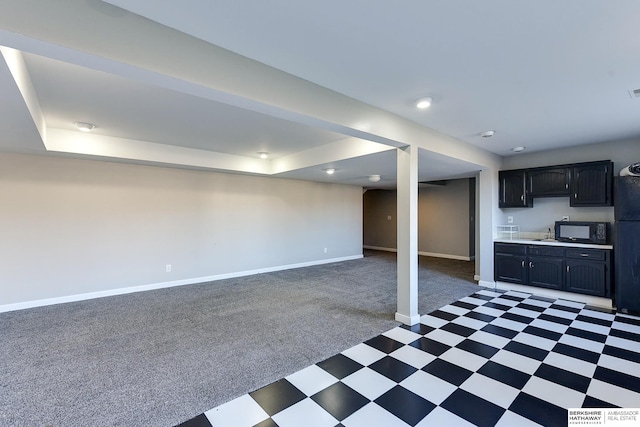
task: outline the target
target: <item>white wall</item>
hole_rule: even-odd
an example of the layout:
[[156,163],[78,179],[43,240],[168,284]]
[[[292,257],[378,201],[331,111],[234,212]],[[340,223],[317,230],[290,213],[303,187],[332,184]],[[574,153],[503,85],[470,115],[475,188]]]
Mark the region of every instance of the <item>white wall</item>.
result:
[[[17,303],[177,281],[184,283],[214,276],[362,256],[362,189],[357,187],[258,177],[53,157],[0,154],[0,249],[2,268],[0,272],[0,307]],[[172,272],[166,272],[166,264],[171,264]]]
[[445,186],[433,186],[420,189],[418,205],[419,215],[419,251],[431,254],[449,255],[454,258],[458,257],[466,259],[470,258],[469,247],[469,208],[470,196],[469,179],[460,179],[456,180],[449,180]]
[[397,249],[397,192],[394,190],[367,190],[363,195],[363,245],[370,247],[374,247],[384,249]]
[[[418,249],[420,253],[451,258],[469,259],[469,179],[449,180],[445,186],[432,186],[419,189],[418,198]],[[364,241],[364,246],[392,249],[397,249],[396,202],[396,192],[388,190],[368,190],[363,197],[364,201],[363,205]]]
[[[621,168],[631,163],[640,162],[640,139],[592,144],[554,150],[509,156],[504,158],[502,170],[575,163],[602,160],[612,160],[614,164],[614,175],[617,175]],[[561,220],[563,215],[568,215],[571,220],[584,221],[614,221],[612,207],[589,207],[575,208],[569,207],[569,197],[562,197],[558,198],[534,198],[533,208],[517,208],[501,209],[500,224],[506,224],[507,216],[514,216],[514,224],[520,225],[520,231],[531,232],[544,232],[553,225],[556,220]]]
[[567,148],[530,153],[525,153],[504,157],[502,166],[502,170],[554,165],[603,160],[612,160],[615,164],[616,174],[623,166],[640,161],[640,139],[631,139],[576,146]]

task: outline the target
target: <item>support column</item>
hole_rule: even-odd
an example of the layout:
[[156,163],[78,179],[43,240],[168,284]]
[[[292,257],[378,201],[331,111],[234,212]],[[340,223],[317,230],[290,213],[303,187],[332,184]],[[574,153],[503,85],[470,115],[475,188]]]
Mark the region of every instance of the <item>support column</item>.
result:
[[493,244],[495,228],[497,224],[497,220],[502,214],[498,207],[498,200],[499,196],[498,191],[499,185],[498,170],[493,168],[488,168],[481,171],[478,176],[478,211],[477,215],[478,225],[478,230],[476,256],[478,263],[480,279],[478,283],[479,285],[492,288],[496,286],[494,279],[494,259]]
[[397,282],[397,311],[395,315],[396,320],[407,325],[413,325],[419,323],[420,319],[418,312],[418,205],[418,146],[409,146],[397,149]]

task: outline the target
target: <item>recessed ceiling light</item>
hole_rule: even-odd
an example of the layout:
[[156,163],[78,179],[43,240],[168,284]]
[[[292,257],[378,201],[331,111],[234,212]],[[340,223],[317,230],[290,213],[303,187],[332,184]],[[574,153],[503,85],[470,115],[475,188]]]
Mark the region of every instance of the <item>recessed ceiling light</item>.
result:
[[512,151],[515,152],[521,152],[525,150],[527,148],[523,146],[520,146],[512,148]]
[[335,173],[336,169],[334,168],[325,168],[327,169],[323,169],[323,170],[326,174],[331,175]]
[[369,181],[372,182],[379,182],[381,178],[381,176],[379,175],[370,175],[368,178]]
[[493,130],[488,130],[483,132],[479,135],[484,138],[489,138],[495,135],[495,131]]
[[416,108],[421,109],[425,109],[429,108],[432,102],[432,98],[430,97],[425,97],[417,100],[415,106],[416,104]]
[[89,132],[96,127],[94,124],[85,122],[75,122],[76,127],[81,131],[84,132]]
[[262,159],[267,159],[269,157],[270,153],[268,152],[257,152],[258,156]]

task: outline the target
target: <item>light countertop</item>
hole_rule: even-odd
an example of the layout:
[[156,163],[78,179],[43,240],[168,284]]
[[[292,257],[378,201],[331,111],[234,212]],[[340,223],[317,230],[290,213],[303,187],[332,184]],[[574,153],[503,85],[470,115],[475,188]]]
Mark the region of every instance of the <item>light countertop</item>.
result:
[[584,248],[601,249],[613,249],[613,245],[590,244],[580,243],[561,242],[553,239],[544,239],[522,238],[506,239],[508,238],[499,238],[494,240],[494,242],[506,243],[527,244],[568,247]]

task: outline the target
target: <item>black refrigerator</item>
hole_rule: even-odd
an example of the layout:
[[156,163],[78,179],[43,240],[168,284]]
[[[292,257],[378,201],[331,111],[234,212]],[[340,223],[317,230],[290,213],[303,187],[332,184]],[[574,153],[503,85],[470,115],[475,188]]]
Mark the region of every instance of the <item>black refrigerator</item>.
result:
[[640,176],[619,176],[614,178],[614,206],[615,226],[614,249],[615,299],[617,310],[625,313],[640,314]]

